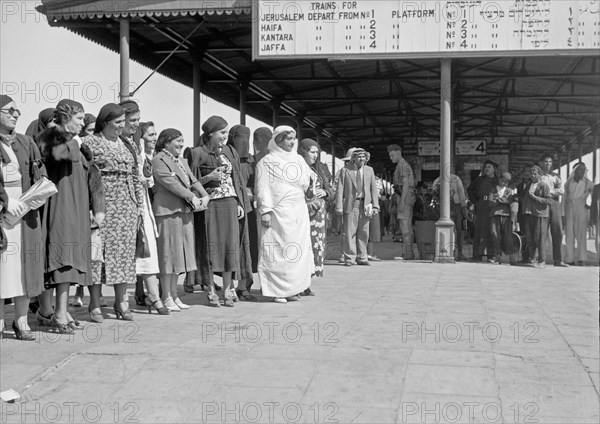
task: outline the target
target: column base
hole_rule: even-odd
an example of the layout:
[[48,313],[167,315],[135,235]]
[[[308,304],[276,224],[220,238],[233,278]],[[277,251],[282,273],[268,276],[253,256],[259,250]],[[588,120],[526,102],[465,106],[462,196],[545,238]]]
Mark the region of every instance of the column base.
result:
[[436,248],[434,262],[439,263],[456,263],[454,254],[456,246],[455,241],[454,223],[449,219],[441,219],[436,222],[435,246]]

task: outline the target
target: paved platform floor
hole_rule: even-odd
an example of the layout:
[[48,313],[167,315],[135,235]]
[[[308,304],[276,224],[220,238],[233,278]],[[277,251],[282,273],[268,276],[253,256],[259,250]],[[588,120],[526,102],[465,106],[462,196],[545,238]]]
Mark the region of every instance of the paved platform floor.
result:
[[[343,267],[330,260],[325,269],[325,277],[314,281],[313,288],[317,295],[289,304],[276,304],[264,298],[255,303],[237,303],[234,308],[209,308],[203,291],[180,296],[192,309],[163,317],[138,308],[133,324],[115,320],[112,310],[105,308],[106,321],[99,326],[86,321],[86,308],[71,308],[85,326],[73,336],[59,335],[39,328],[36,342],[17,342],[10,331],[0,345],[0,390],[15,389],[22,399],[14,404],[1,403],[3,423],[200,423],[204,422],[315,423],[598,423],[599,399],[598,268],[594,266],[544,269],[464,263],[442,265],[388,260],[365,266]],[[397,248],[394,243],[382,243],[380,252],[393,256]],[[111,289],[104,289],[107,300],[111,301]],[[9,306],[7,324],[13,322]]]

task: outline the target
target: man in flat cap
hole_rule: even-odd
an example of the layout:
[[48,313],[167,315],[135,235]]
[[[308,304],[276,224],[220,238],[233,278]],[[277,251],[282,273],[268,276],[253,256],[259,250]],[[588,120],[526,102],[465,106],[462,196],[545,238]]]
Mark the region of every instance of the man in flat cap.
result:
[[513,252],[512,237],[513,219],[516,219],[516,213],[518,209],[518,197],[515,189],[509,187],[512,177],[509,172],[504,172],[499,179],[498,184],[492,194],[488,199],[490,206],[490,233],[492,245],[492,249],[490,263],[495,264],[500,264],[500,259],[503,251],[511,256]]
[[396,192],[400,191],[400,198],[397,205],[396,212],[396,216],[402,235],[404,249],[403,256],[405,260],[414,260],[413,243],[413,232],[412,228],[413,208],[416,200],[415,191],[415,184],[413,171],[407,161],[403,158],[401,146],[394,144],[387,147],[390,159],[396,166],[393,179],[393,185]]
[[587,168],[584,163],[579,163],[574,166],[573,172],[565,184],[563,199],[563,206],[565,219],[566,257],[566,262],[570,265],[576,265],[583,266],[587,258],[587,244],[588,212],[586,208],[587,199],[592,193],[594,184],[586,177]]
[[379,209],[378,192],[375,174],[372,168],[366,165],[368,154],[363,148],[357,148],[352,154],[350,164],[341,170],[336,191],[336,213],[343,216],[343,230],[344,236],[343,249],[346,266],[352,266],[355,261],[359,265],[370,265],[368,261],[367,245],[369,238],[369,221],[375,209]]
[[490,204],[488,200],[490,196],[495,190],[498,183],[498,179],[496,175],[497,168],[497,164],[490,160],[485,160],[482,170],[481,175],[476,178],[467,189],[470,200],[475,204],[475,227],[473,241],[473,261],[481,263],[484,250],[487,249],[488,258],[490,258],[493,250],[490,233]]

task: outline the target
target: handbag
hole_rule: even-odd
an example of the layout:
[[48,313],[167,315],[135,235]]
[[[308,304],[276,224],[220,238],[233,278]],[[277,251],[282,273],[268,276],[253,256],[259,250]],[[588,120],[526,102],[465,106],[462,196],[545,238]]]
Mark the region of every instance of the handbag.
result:
[[140,220],[140,224],[138,228],[136,240],[136,258],[142,259],[151,257],[150,252],[149,243],[145,232],[143,220]]

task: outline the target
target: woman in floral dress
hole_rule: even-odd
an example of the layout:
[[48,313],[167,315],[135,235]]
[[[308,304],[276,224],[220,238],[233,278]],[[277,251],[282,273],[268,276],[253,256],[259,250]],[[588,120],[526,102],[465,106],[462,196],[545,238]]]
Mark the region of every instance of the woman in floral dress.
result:
[[[318,165],[321,150],[317,142],[311,139],[305,139],[300,142],[299,151],[311,169],[311,181],[313,185],[314,197],[307,200],[311,230],[311,240],[313,251],[315,268],[314,277],[323,277],[323,267],[326,243],[326,199],[331,198],[333,192],[326,178],[319,172]],[[303,294],[308,295],[313,294],[309,288]]]
[[[93,262],[94,284],[113,285],[115,290],[115,302],[113,308],[117,317],[129,321],[133,320],[133,316],[129,310],[127,292],[127,284],[136,282],[136,238],[138,227],[144,215],[143,189],[139,177],[139,171],[136,161],[136,152],[119,137],[125,125],[125,110],[117,104],[110,103],[102,107],[96,121],[95,134],[84,138],[83,142],[89,146],[93,152],[96,162],[101,171],[106,201],[106,216],[100,232],[104,262]],[[99,291],[92,293],[91,308],[99,306]]]

